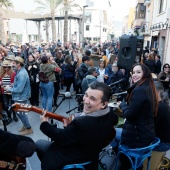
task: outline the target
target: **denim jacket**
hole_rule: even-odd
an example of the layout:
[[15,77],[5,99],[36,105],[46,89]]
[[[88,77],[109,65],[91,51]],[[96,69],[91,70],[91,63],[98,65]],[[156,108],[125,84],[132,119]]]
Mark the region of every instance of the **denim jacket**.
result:
[[19,70],[18,70],[16,75],[14,81],[13,87],[8,90],[12,93],[12,99],[15,100],[20,100],[18,101],[22,100],[20,101],[24,100],[28,100],[30,98],[31,94],[30,81],[29,76],[25,68],[23,67]]

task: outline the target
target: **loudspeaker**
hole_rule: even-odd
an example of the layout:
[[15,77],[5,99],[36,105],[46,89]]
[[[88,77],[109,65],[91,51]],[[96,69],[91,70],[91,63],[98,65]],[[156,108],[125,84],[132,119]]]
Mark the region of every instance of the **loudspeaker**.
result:
[[140,62],[143,48],[143,37],[136,36],[130,35],[122,35],[120,38],[120,47],[118,57],[118,65],[120,68],[124,68],[128,70],[130,70],[134,63],[139,62]]

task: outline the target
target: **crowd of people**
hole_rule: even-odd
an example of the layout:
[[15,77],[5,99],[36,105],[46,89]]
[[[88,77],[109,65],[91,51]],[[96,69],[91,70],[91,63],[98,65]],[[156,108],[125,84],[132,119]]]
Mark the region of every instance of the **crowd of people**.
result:
[[[33,133],[31,125],[25,112],[17,112],[9,110],[7,107],[15,102],[20,103],[26,103],[29,101],[31,105],[39,107],[40,99],[44,110],[41,120],[40,128],[43,133],[52,139],[52,142],[42,140],[36,141],[36,149],[31,145],[36,151],[38,156],[42,163],[40,167],[44,170],[49,169],[61,169],[65,164],[93,161],[86,169],[93,170],[97,169],[98,154],[104,146],[114,138],[115,134],[114,125],[117,125],[118,117],[108,106],[111,95],[117,93],[127,90],[127,98],[123,101],[118,101],[117,104],[122,111],[121,115],[125,120],[121,133],[120,143],[126,145],[130,148],[146,147],[154,140],[155,136],[159,137],[161,141],[160,145],[155,149],[158,151],[166,151],[170,149],[170,136],[168,132],[170,120],[169,99],[170,94],[169,90],[170,76],[170,66],[167,62],[162,66],[160,56],[153,50],[149,51],[146,47],[143,54],[142,63],[136,63],[130,71],[125,68],[120,68],[118,64],[118,48],[116,44],[110,43],[106,43],[101,46],[97,45],[86,44],[84,50],[71,43],[63,46],[59,40],[60,43],[42,44],[38,46],[33,43],[21,46],[21,48],[14,45],[0,47],[0,80],[1,90],[0,119],[8,117],[7,125],[13,121],[18,121],[18,116],[24,125],[19,130],[19,135],[28,135]],[[71,85],[73,88],[72,95],[84,94],[82,99],[83,109],[79,114],[75,114],[75,117],[71,122],[69,118],[63,120],[64,129],[55,127],[48,123],[48,117],[46,117],[46,111],[52,112],[52,107],[57,105],[57,98],[61,89],[65,88],[65,92],[71,92]],[[121,163],[119,169],[124,170],[130,168],[130,164],[123,155],[120,159]],[[154,83],[153,75],[156,75],[157,83]],[[161,115],[164,111],[164,116]]]

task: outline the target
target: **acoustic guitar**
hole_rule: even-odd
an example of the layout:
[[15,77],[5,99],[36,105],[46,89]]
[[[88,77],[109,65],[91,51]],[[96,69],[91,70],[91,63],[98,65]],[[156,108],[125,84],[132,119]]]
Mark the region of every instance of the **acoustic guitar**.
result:
[[[12,109],[15,111],[23,112],[27,112],[32,111],[37,113],[43,115],[43,109],[37,108],[39,107],[32,106],[28,104],[16,103],[15,102],[12,106]],[[47,117],[55,119],[59,121],[63,122],[63,119],[67,119],[67,118],[58,114],[47,111],[46,114]]]
[[13,156],[5,155],[0,155],[0,170],[2,169],[2,170],[6,169],[5,170],[9,169],[10,170],[10,169],[21,170],[25,170],[26,168],[26,159],[22,157]]

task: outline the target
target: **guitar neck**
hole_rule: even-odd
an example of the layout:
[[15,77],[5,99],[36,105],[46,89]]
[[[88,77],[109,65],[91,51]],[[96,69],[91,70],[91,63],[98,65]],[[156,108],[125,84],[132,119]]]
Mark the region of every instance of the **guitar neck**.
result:
[[[62,120],[67,118],[58,114],[55,114],[51,112],[47,111],[46,114],[47,117],[55,119],[62,122],[64,121]],[[31,110],[42,115],[44,115],[42,113],[42,109],[41,109],[37,107],[32,106],[32,109]]]

